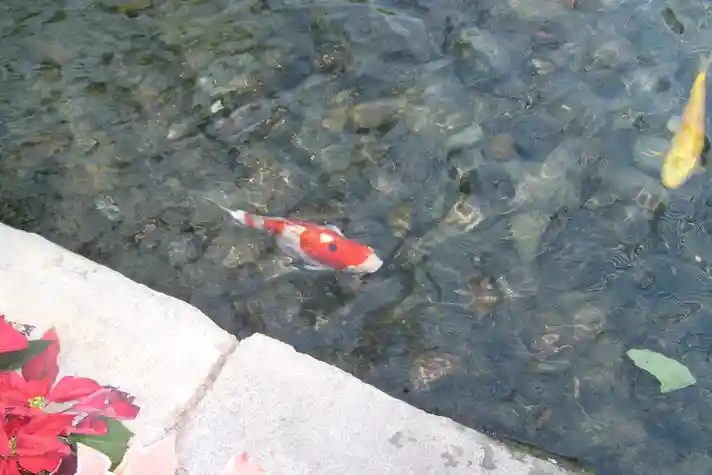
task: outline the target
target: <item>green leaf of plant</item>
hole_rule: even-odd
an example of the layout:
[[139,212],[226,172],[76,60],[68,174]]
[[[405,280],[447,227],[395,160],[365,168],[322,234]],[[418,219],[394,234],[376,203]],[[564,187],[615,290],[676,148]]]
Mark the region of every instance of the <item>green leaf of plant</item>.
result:
[[13,371],[19,369],[28,361],[45,351],[51,342],[50,340],[32,340],[28,342],[28,348],[22,350],[0,353],[0,371]]
[[84,435],[74,434],[70,435],[70,439],[76,443],[81,443],[91,447],[108,456],[112,463],[111,471],[120,463],[128,447],[128,442],[134,434],[119,421],[114,419],[107,419],[108,431],[106,435]]
[[629,349],[627,355],[636,366],[646,371],[656,378],[660,383],[660,389],[662,393],[665,393],[687,387],[696,383],[696,379],[692,375],[687,367],[676,361],[656,352],[645,349]]

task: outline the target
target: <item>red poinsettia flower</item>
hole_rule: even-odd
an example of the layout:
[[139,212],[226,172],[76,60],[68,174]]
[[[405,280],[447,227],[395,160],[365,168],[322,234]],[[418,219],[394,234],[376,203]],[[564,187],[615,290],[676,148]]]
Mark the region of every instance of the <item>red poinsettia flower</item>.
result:
[[45,351],[28,361],[22,369],[22,375],[15,372],[8,372],[0,373],[0,404],[10,408],[13,414],[26,416],[52,402],[60,403],[79,400],[101,389],[100,385],[92,379],[72,376],[65,376],[55,385],[55,381],[59,372],[57,361],[59,349],[59,343],[55,330],[50,328],[41,338],[52,341]]
[[104,387],[99,390],[86,397],[81,399],[67,410],[69,411],[84,414],[84,416],[74,427],[73,432],[81,434],[105,434],[108,429],[106,418],[126,420],[132,420],[136,418],[139,412],[140,408],[133,403],[133,398],[126,393],[115,388],[108,387]]
[[[59,372],[58,357],[60,346],[56,332],[52,327],[41,338],[51,342],[43,352],[26,363],[22,368],[21,375],[15,372],[0,372],[0,415],[6,413],[19,417],[30,417],[43,412],[48,403],[75,403],[62,410],[62,414],[72,418],[63,431],[63,436],[72,433],[102,435],[108,432],[107,418],[130,420],[137,417],[139,409],[128,394],[115,388],[100,386],[94,379],[70,376],[63,377],[55,384]],[[11,332],[0,325],[0,339],[4,331]],[[21,343],[16,343],[13,347],[20,347]],[[5,475],[0,469],[0,475]]]
[[5,320],[5,316],[0,313],[0,353],[23,350],[28,347],[28,342],[26,337]]
[[72,420],[74,416],[62,414],[47,414],[39,412],[30,417],[8,416],[4,421],[0,419],[0,475],[20,475],[20,469],[35,474],[45,471],[52,473],[59,465],[62,459],[70,454],[70,446],[59,439],[59,435]]

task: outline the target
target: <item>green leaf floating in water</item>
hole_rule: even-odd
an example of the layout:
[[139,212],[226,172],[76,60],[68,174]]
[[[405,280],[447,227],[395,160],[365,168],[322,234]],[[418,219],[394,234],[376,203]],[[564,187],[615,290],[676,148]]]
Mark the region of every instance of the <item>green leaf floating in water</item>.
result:
[[664,393],[684,388],[696,383],[696,379],[692,375],[687,367],[678,362],[663,355],[647,349],[631,349],[627,351],[627,355],[633,362],[638,367],[648,372],[660,381],[660,392]]

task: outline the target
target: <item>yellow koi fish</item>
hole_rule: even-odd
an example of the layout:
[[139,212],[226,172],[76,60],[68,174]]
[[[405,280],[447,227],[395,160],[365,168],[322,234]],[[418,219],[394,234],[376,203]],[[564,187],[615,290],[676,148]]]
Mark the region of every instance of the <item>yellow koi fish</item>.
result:
[[698,169],[698,163],[704,147],[705,133],[705,119],[706,77],[707,71],[712,60],[712,55],[700,62],[699,71],[691,89],[689,100],[684,109],[679,129],[675,134],[672,140],[671,145],[664,159],[661,171],[661,180],[663,185],[668,188],[678,188]]

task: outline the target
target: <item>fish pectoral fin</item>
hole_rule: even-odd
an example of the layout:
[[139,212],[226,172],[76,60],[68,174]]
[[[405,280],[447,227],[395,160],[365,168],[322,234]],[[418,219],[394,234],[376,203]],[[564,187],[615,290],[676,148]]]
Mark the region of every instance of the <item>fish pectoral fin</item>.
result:
[[278,238],[276,241],[278,248],[282,251],[289,257],[295,260],[301,260],[303,257],[290,243],[285,240]]
[[285,239],[279,238],[277,240],[277,245],[285,254],[304,268],[310,270],[318,271],[327,270],[331,270],[330,268],[321,265],[295,247],[291,242]]
[[340,228],[335,225],[331,224],[325,226],[330,229],[336,233],[343,237],[344,236],[343,233],[340,229]]

